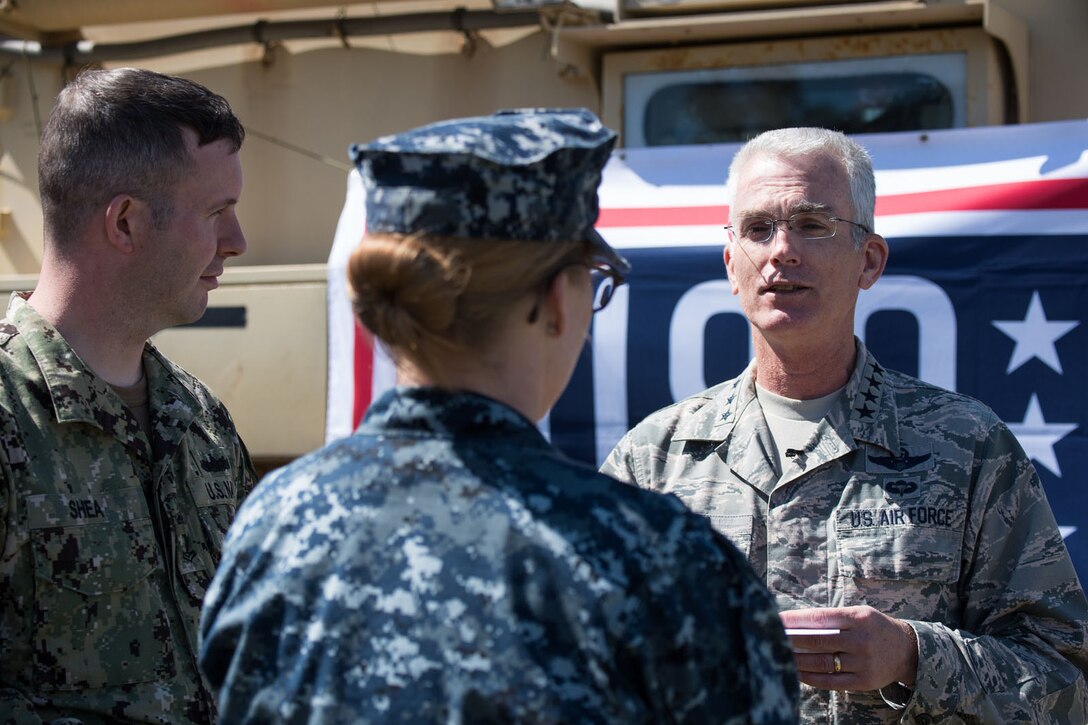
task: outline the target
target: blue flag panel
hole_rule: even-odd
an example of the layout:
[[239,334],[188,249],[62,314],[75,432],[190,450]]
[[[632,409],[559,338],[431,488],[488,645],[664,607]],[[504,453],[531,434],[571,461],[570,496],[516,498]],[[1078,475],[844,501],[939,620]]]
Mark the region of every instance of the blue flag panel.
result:
[[[1081,465],[1088,459],[1088,391],[1084,378],[1088,367],[1088,237],[1075,235],[891,238],[891,257],[883,279],[870,291],[860,293],[858,334],[884,365],[981,399],[1010,426],[1036,466],[1083,582],[1088,580],[1088,506],[1084,505],[1086,475]],[[678,354],[673,338],[684,317],[675,314],[694,290],[705,289],[702,301],[731,304],[720,247],[645,247],[625,251],[633,265],[627,303],[626,381],[627,413],[623,426],[629,428],[651,412],[683,396],[739,374],[750,358],[748,326],[738,309],[709,314],[700,322],[702,341],[689,341]],[[602,344],[598,334],[584,352],[568,389],[550,416],[551,439],[571,456],[596,464],[609,452],[595,434],[597,428],[593,358],[615,352],[592,347]],[[688,389],[676,390],[677,379],[688,380]]]

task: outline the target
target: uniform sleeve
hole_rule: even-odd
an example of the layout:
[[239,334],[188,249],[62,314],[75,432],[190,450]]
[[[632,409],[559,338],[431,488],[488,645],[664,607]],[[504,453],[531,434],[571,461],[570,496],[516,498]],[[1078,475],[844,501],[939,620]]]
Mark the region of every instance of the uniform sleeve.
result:
[[[619,441],[600,467],[600,471],[620,481],[648,490],[662,491],[668,482],[666,473],[672,456],[678,455],[673,449],[676,423],[692,412],[674,408],[670,408],[647,418],[638,424]],[[711,444],[715,446],[721,442],[716,441]]]
[[251,493],[258,480],[257,475],[247,448],[241,438],[236,434],[238,453],[237,471],[239,469],[241,478],[236,502],[240,505],[243,500]]
[[237,485],[235,504],[239,506],[251,492],[255,486],[258,478],[246,445],[239,434],[237,428],[229,411],[221,401],[217,401],[216,419],[225,440],[233,440],[233,451],[230,462],[233,476]]
[[[267,634],[283,628],[283,620],[263,626],[259,620],[261,604],[269,597],[277,598],[281,591],[274,585],[271,590],[253,584],[262,580],[262,571],[253,556],[260,549],[250,542],[265,540],[265,526],[270,520],[269,499],[275,504],[279,499],[260,498],[260,493],[239,504],[238,512],[223,542],[222,558],[204,599],[199,622],[198,664],[216,697],[220,721],[245,722],[244,714],[234,710],[250,699],[252,685],[268,674],[263,671],[275,663],[280,636]],[[276,607],[268,607],[269,617],[274,619],[283,613]],[[272,472],[269,481],[278,474]]]
[[600,468],[601,472],[625,483],[638,485],[639,481],[636,474],[633,453],[634,446],[632,440],[632,433],[627,433],[619,442],[610,453]]
[[[14,502],[13,479],[10,473],[6,447],[2,443],[2,439],[8,435],[4,418],[0,414],[0,562],[9,548],[8,533],[10,529],[9,520],[14,511]],[[22,693],[12,687],[12,683],[0,681],[0,712],[5,714],[5,723],[10,722],[16,725],[36,725],[43,722],[30,708],[30,703]],[[0,579],[7,580],[0,583],[0,591],[6,591],[10,588],[9,571],[0,564]],[[0,655],[7,648],[0,646]]]
[[[8,547],[9,518],[13,514],[14,502],[13,480],[9,470],[9,466],[5,447],[0,440],[0,558],[2,558]],[[0,417],[0,439],[5,435],[3,421]],[[0,566],[0,576],[5,576],[6,569]]]
[[998,422],[979,450],[973,483],[972,511],[965,532],[965,547],[973,551],[959,582],[963,607],[962,630],[936,623],[912,621],[919,638],[919,666],[915,688],[902,713],[904,722],[931,722],[928,713],[955,713],[965,720],[987,722],[1088,723],[1088,691],[1085,679],[1088,666],[1088,604],[1035,470],[1009,429]]
[[757,723],[773,725],[799,722],[799,685],[791,652],[774,602],[741,553],[700,517],[686,512],[683,525],[661,545],[662,563],[669,573],[653,582],[649,607],[660,620],[649,624],[656,644],[647,660],[656,668],[647,679],[658,682],[660,721],[713,722],[728,724]]

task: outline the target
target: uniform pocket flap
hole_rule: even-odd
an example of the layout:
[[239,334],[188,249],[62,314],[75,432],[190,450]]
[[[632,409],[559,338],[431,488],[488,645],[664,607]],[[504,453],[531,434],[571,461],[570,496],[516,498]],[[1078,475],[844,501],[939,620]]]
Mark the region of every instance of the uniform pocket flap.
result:
[[45,494],[27,497],[28,515],[36,576],[59,586],[92,596],[126,588],[147,577],[158,564],[157,543],[142,491],[137,488],[81,495]]
[[870,579],[954,582],[959,576],[961,532],[933,527],[895,527],[875,530],[838,530],[838,549],[841,575]]

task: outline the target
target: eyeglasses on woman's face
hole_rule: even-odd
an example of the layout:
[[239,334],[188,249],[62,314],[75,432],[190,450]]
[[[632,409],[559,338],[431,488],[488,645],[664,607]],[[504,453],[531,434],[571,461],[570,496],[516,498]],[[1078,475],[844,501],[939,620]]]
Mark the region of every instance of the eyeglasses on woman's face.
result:
[[[593,293],[592,302],[592,311],[596,313],[604,309],[614,296],[615,290],[626,282],[625,276],[608,261],[597,257],[591,257],[582,261],[564,263],[545,278],[541,286],[541,291],[547,290],[559,275],[568,268],[575,266],[583,266],[589,270]],[[528,322],[534,324],[539,315],[539,307],[540,303],[539,298],[529,315]]]
[[617,288],[625,284],[625,277],[605,261],[592,259],[584,263],[590,272],[593,294],[592,312],[596,313],[604,309],[612,299]]

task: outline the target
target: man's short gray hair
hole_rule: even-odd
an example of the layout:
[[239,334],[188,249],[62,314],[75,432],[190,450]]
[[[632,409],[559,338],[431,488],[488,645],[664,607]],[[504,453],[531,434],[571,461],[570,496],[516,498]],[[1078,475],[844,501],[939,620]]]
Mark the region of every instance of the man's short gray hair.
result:
[[[784,157],[804,157],[818,155],[827,155],[839,162],[847,174],[851,195],[853,220],[872,230],[874,229],[875,197],[875,179],[871,157],[863,147],[842,133],[822,128],[800,127],[773,130],[762,133],[745,144],[734,157],[729,168],[726,189],[726,201],[732,211],[737,193],[737,177],[742,166],[754,157],[761,155]],[[866,235],[864,230],[856,226],[852,226],[855,245],[860,246]]]

